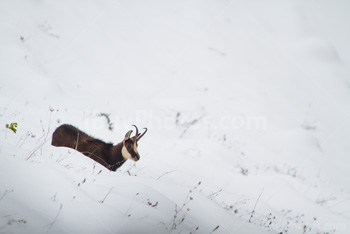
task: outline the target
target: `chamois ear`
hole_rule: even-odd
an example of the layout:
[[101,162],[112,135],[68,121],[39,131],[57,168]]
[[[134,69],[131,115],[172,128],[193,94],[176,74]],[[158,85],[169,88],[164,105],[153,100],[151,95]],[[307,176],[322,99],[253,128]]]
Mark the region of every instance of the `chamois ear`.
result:
[[128,140],[129,138],[130,140],[130,136],[133,131],[131,130],[127,132],[123,141],[124,142]]

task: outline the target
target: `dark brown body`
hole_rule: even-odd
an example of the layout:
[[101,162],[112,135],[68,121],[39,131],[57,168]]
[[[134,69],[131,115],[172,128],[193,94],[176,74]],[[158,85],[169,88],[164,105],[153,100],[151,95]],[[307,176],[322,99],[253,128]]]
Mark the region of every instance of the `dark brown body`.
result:
[[106,143],[98,139],[92,137],[81,131],[72,125],[64,124],[57,128],[54,132],[52,138],[52,145],[59,147],[68,147],[76,150],[80,152],[99,163],[107,168],[112,171],[116,171],[127,160],[122,154],[123,141],[120,143],[114,146],[110,143]]

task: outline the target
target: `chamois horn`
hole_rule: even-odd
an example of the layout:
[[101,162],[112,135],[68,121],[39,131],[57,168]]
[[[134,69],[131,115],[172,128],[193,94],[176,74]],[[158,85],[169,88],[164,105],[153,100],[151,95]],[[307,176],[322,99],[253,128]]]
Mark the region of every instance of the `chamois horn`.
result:
[[136,131],[135,136],[133,137],[137,138],[139,136],[139,132],[137,126],[135,125],[131,125],[135,127]]
[[147,131],[147,128],[144,128],[145,131],[139,136],[137,137],[136,141],[138,141],[144,136]]

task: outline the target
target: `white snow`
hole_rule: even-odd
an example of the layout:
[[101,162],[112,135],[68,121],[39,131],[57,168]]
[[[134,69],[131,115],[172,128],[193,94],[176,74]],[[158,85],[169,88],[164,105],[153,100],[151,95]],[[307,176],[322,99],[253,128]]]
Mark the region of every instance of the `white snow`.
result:
[[[284,0],[216,0],[141,1],[137,0],[37,1],[3,0],[0,6],[0,233],[212,233],[217,234],[236,233],[345,234],[350,232],[350,143],[350,2],[345,0]],[[62,123],[72,124],[89,134],[107,142],[119,143],[133,124],[149,130],[139,143],[140,162],[127,161],[117,172],[112,172],[72,149],[50,146],[52,131]],[[5,124],[18,123],[17,134],[6,128]],[[106,119],[101,113],[109,114],[114,129],[110,132]]]

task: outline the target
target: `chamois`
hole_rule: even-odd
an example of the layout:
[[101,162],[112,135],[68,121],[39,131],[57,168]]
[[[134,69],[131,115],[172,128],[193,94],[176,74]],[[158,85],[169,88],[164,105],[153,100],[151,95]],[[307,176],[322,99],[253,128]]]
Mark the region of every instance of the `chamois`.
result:
[[51,145],[58,147],[68,147],[78,151],[92,159],[112,171],[116,171],[120,166],[122,166],[127,159],[130,159],[137,162],[140,158],[139,154],[137,150],[138,145],[138,141],[142,138],[147,131],[147,127],[141,135],[138,131],[138,128],[134,125],[133,125],[136,129],[136,133],[134,137],[130,137],[133,130],[128,131],[125,136],[122,142],[114,146],[112,143],[106,143],[98,139],[92,137],[81,131],[77,128],[71,125],[63,124],[57,128],[54,132],[52,136],[52,140]]

